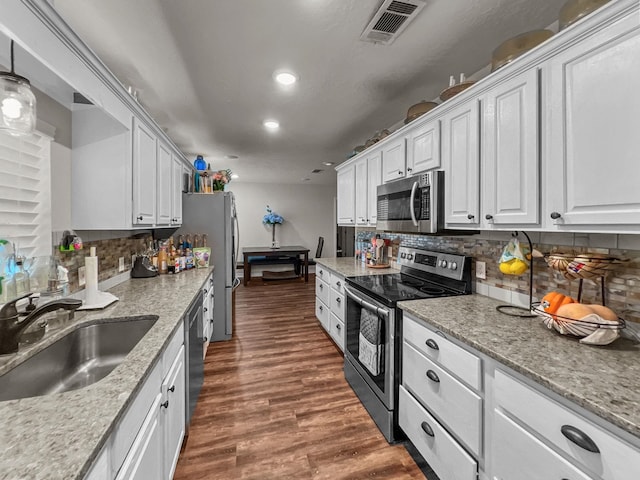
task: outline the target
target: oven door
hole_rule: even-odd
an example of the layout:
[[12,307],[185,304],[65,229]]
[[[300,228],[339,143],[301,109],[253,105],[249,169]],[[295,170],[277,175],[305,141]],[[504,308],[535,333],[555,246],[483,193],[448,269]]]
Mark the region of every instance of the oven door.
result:
[[[360,399],[366,407],[366,399],[362,397],[371,393],[385,406],[386,410],[392,411],[395,406],[394,384],[396,372],[395,340],[394,336],[395,328],[395,309],[387,307],[361,292],[349,287],[345,287],[346,301],[346,314],[345,318],[346,334],[345,362],[357,372],[356,382],[349,382]],[[370,368],[370,357],[371,345],[361,345],[361,319],[368,317],[369,327],[372,318],[379,322],[379,352],[381,356],[376,375]],[[370,312],[369,316],[365,312]],[[354,385],[357,381],[358,385]]]

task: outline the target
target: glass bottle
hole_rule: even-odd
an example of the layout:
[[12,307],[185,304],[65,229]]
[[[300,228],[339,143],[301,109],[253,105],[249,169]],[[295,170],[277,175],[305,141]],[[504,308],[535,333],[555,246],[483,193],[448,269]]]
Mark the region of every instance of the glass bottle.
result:
[[16,270],[14,276],[16,295],[19,296],[25,295],[25,294],[30,292],[30,283],[29,274],[24,265],[25,258],[19,255],[16,259]]
[[159,272],[160,274],[164,274],[168,273],[168,266],[167,249],[165,245],[162,245],[158,254],[158,264]]

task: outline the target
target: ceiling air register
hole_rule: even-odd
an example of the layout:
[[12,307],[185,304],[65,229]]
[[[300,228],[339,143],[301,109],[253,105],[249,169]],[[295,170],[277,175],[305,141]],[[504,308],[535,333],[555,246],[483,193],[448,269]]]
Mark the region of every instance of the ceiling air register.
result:
[[364,41],[389,45],[406,29],[409,24],[417,15],[425,5],[425,0],[410,0],[406,1],[390,0],[385,0],[381,6],[377,11],[359,38]]

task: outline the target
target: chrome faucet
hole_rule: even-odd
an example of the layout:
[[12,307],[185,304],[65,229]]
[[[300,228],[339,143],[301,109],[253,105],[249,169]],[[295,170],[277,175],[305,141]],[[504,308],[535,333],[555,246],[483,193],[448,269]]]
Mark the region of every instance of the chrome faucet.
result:
[[0,355],[14,353],[18,351],[19,338],[27,327],[44,314],[60,309],[74,311],[82,305],[82,301],[74,299],[59,299],[53,300],[38,307],[29,313],[23,320],[19,321],[19,314],[16,306],[16,302],[31,295],[30,293],[21,297],[15,299],[5,304],[0,310]]

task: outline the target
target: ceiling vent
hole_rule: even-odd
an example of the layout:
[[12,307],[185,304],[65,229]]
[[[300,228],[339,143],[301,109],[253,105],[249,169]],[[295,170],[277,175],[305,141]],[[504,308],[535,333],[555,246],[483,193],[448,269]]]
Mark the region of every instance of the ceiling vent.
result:
[[391,0],[385,0],[365,29],[361,35],[360,39],[364,41],[389,45],[404,31],[409,24],[425,6],[425,0],[409,0],[405,1]]

